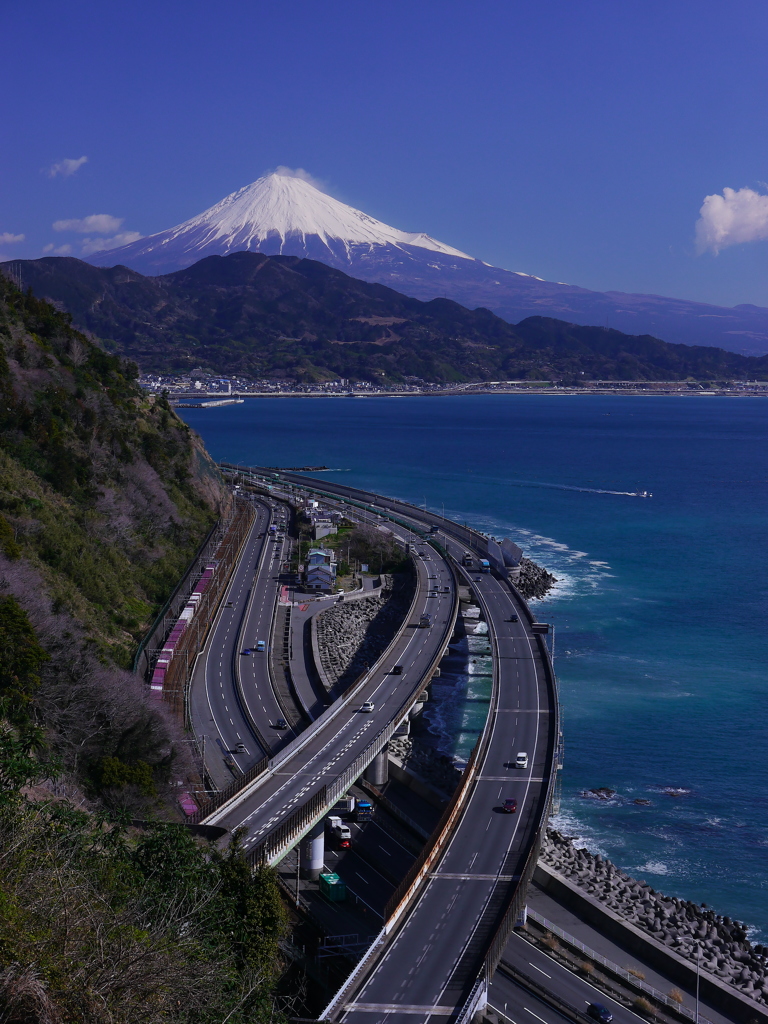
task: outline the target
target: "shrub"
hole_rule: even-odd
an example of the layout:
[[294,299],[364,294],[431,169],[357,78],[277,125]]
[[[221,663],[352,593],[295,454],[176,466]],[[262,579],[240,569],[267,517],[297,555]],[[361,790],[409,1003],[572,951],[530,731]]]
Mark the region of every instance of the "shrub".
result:
[[98,788],[102,790],[130,786],[136,786],[144,796],[156,796],[157,792],[152,773],[152,769],[146,762],[139,760],[132,764],[128,764],[115,757],[103,757],[97,762],[93,775]]
[[633,1001],[632,1005],[636,1012],[648,1016],[654,1016],[654,1009],[651,1003],[645,997],[636,997]]

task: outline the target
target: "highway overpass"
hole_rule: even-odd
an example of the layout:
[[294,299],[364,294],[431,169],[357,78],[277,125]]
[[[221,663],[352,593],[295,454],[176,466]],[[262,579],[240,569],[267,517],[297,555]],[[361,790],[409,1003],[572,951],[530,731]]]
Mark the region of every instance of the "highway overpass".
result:
[[[388,908],[385,928],[325,1012],[328,1020],[408,1022],[412,1024],[437,1018],[470,1019],[473,1010],[484,1004],[488,983],[524,902],[525,890],[536,859],[553,789],[559,734],[556,686],[545,644],[525,603],[502,576],[464,571],[459,564],[465,552],[483,550],[484,537],[403,502],[300,475],[254,469],[248,475],[281,495],[291,486],[349,504],[359,516],[387,517],[403,538],[436,525],[439,535],[416,546],[417,589],[408,620],[387,652],[356,686],[277,753],[248,768],[244,786],[204,819],[228,829],[247,827],[246,848],[257,863],[277,863],[325,814],[331,805],[381,752],[438,665],[452,633],[458,605],[457,584],[461,578],[473,591],[485,615],[494,654],[493,700],[486,726],[460,787],[440,826]],[[226,674],[227,652],[219,657],[219,645],[235,642],[223,612],[207,657],[214,666],[206,692],[214,696]],[[232,671],[232,687],[242,686],[243,725],[251,714],[259,732],[259,703],[267,694],[267,677],[255,671],[245,686]],[[231,586],[232,609],[270,605],[250,598],[245,577]],[[412,628],[422,611],[430,610],[436,621],[430,630]],[[511,767],[518,750],[530,753],[526,770]],[[435,568],[450,590],[433,597]],[[501,808],[508,797],[517,799],[517,813],[505,815]],[[362,700],[375,702],[371,715],[359,711]],[[264,723],[269,720],[270,704],[260,703]],[[393,664],[403,664],[403,675],[391,674]]]

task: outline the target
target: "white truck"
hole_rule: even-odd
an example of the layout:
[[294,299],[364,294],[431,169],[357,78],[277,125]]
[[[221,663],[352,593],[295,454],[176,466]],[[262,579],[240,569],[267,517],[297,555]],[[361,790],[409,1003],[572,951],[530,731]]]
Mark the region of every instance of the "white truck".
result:
[[327,820],[329,831],[338,844],[340,848],[349,848],[351,840],[351,830],[342,820],[339,816],[330,815]]
[[339,816],[353,813],[355,809],[355,797],[347,794],[345,796],[341,797],[333,807],[332,810],[334,814]]

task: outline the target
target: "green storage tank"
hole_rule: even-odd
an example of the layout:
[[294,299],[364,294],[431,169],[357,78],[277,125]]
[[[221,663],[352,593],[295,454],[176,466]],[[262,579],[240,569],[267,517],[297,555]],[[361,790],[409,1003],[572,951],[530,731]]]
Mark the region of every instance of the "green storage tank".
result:
[[346,900],[346,886],[342,879],[335,873],[327,873],[319,875],[319,888],[321,893],[331,901],[336,902],[340,902]]

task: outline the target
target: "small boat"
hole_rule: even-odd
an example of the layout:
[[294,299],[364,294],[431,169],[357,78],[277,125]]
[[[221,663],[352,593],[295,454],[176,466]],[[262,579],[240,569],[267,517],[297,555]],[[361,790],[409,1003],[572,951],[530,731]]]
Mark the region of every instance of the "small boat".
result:
[[652,497],[652,493],[645,490],[636,490],[635,496],[643,498],[648,498]]

